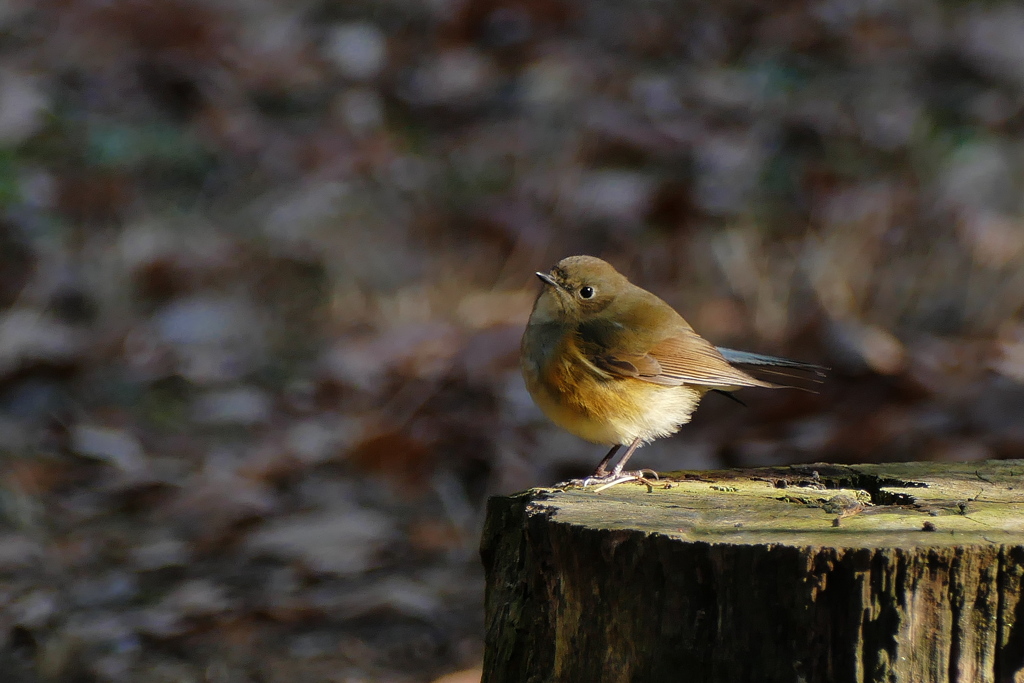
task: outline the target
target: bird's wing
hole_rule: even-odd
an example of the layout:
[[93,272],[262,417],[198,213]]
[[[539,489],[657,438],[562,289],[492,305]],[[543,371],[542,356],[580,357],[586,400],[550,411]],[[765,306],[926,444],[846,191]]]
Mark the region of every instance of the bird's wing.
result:
[[675,334],[657,343],[645,354],[646,358],[652,359],[660,368],[660,374],[649,379],[643,376],[638,378],[665,384],[692,384],[716,388],[760,386],[772,386],[771,383],[757,379],[730,364],[716,348],[688,327],[677,330]]
[[622,325],[581,325],[581,348],[588,359],[599,369],[613,376],[630,377],[652,383],[670,386],[689,384],[714,388],[757,387],[773,387],[771,383],[757,379],[730,364],[717,349],[685,324],[676,326],[671,335],[659,340],[648,348],[644,348],[643,339]]

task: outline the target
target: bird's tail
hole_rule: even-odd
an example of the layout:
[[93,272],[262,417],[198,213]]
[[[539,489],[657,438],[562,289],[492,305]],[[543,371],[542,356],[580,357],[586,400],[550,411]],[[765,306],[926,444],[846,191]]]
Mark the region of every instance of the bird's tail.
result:
[[820,384],[827,373],[828,367],[777,357],[719,347],[718,350],[729,363],[755,375],[762,374],[771,376],[770,381],[777,386],[813,391],[811,387],[803,386],[808,382],[812,384]]

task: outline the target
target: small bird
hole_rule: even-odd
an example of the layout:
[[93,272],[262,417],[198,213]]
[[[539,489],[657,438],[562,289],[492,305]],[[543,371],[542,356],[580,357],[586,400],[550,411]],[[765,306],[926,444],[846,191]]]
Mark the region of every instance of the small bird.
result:
[[[782,388],[788,386],[757,379],[736,365],[810,372],[821,375],[825,367],[790,360],[716,347],[698,335],[679,313],[657,296],[629,282],[608,263],[596,257],[582,255],[563,258],[548,273],[536,272],[545,285],[537,298],[521,342],[521,366],[526,385],[534,401],[553,422],[580,438],[596,443],[614,444],[589,478],[572,482],[578,485],[602,484],[601,489],[630,480],[644,481],[645,470],[624,473],[624,465],[640,445],[675,433],[689,418],[708,391],[729,392],[745,387]],[[622,446],[629,447],[611,471],[608,465]]]

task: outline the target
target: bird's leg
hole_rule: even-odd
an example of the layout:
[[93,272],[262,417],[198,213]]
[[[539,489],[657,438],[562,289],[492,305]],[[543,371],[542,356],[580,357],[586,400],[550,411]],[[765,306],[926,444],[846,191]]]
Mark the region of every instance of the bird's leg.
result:
[[642,442],[640,438],[636,438],[631,443],[625,453],[610,473],[606,468],[619,449],[620,445],[613,446],[599,464],[594,473],[586,478],[567,481],[557,485],[559,487],[576,487],[585,488],[592,485],[598,485],[594,492],[599,492],[618,484],[633,481],[637,481],[647,486],[650,491],[653,485],[647,476],[658,479],[658,475],[654,470],[646,469],[629,472],[622,472],[625,464]]
[[646,468],[640,470],[623,472],[626,463],[633,454],[641,445],[641,440],[638,436],[630,445],[625,453],[610,473],[603,474],[599,477],[597,473],[585,481],[602,484],[594,492],[600,492],[612,486],[630,481],[637,481],[647,486],[649,491],[654,487],[647,477],[649,476],[656,480],[659,478],[657,472]]
[[[641,445],[641,440],[638,436],[632,442],[625,453],[615,466],[612,472],[612,477],[617,477],[621,475],[625,464],[633,454]],[[607,463],[603,461],[600,467],[599,465],[599,471]],[[608,453],[610,454],[606,457],[606,461],[611,458],[612,453]],[[595,472],[594,476],[598,476],[598,472]],[[602,476],[604,473],[602,470],[601,472]]]
[[603,478],[607,476],[607,466],[612,459],[621,447],[621,445],[616,444],[611,448],[598,465],[592,477],[597,478]]

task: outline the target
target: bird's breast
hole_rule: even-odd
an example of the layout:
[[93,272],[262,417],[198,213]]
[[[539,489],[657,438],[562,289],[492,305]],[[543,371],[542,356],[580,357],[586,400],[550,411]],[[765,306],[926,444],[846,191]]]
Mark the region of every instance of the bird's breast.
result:
[[638,438],[647,441],[674,433],[680,425],[688,421],[705,391],[697,387],[658,385],[631,378],[613,376],[596,367],[579,349],[571,336],[564,336],[555,343],[536,348],[528,332],[523,342],[522,368],[527,387],[537,405],[556,424],[579,437],[596,443],[627,444]]

